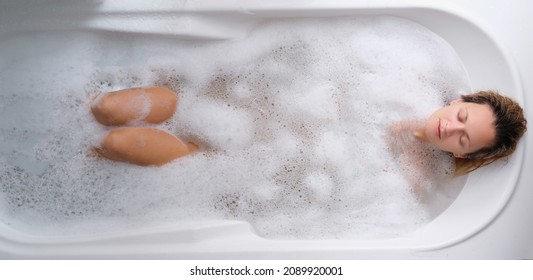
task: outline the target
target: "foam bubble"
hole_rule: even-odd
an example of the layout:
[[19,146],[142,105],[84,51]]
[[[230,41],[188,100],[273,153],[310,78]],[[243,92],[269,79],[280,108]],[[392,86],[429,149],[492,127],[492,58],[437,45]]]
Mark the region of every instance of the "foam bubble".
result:
[[294,89],[290,92],[282,96],[280,102],[285,106],[286,110],[295,116],[311,121],[314,119],[331,121],[336,119],[337,109],[336,99],[331,97],[335,95],[333,86],[326,84],[319,84],[315,85],[300,85],[294,86]]
[[200,138],[208,142],[208,146],[217,149],[227,150],[236,149],[234,150],[243,149],[250,145],[254,130],[252,117],[243,109],[234,107],[230,104],[222,104],[211,101],[200,101],[195,106],[186,111],[186,114],[182,114],[181,119],[192,130],[196,132]]
[[333,188],[333,182],[330,176],[326,174],[319,172],[315,172],[308,175],[304,178],[304,185],[311,190],[315,199],[317,200],[321,200],[330,196]]
[[[392,17],[361,17],[357,18],[269,21],[259,24],[245,39],[199,43],[175,39],[98,33],[42,34],[21,38],[8,38],[2,46],[25,46],[1,51],[18,62],[0,72],[0,136],[4,145],[0,146],[0,220],[14,227],[37,235],[95,233],[191,220],[223,218],[249,221],[261,236],[272,238],[375,238],[399,236],[420,227],[450,204],[456,193],[444,193],[448,181],[428,180],[415,167],[402,170],[389,150],[387,128],[394,121],[425,116],[462,91],[469,91],[468,78],[457,55],[441,38],[415,23]],[[90,112],[90,100],[95,94],[124,88],[155,85],[168,87],[180,94],[179,110],[170,120],[156,127],[175,132],[180,138],[197,142],[205,149],[160,167],[142,167],[99,159],[91,151],[110,129],[97,123]],[[417,200],[402,172],[411,172],[440,196]],[[426,165],[433,171],[447,170],[452,164],[435,151]]]
[[348,151],[348,141],[349,141],[345,135],[331,131],[325,131],[320,137],[315,147],[316,159],[322,161],[327,161],[335,163],[340,166],[347,162],[351,156]]

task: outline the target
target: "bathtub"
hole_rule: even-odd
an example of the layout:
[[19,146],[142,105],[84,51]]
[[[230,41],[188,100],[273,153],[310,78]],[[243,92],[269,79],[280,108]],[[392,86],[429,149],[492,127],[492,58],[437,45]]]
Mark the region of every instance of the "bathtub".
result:
[[[451,206],[429,224],[409,235],[400,238],[371,240],[271,240],[258,237],[248,223],[238,221],[216,220],[209,222],[193,222],[95,235],[55,236],[36,236],[17,231],[8,225],[0,224],[0,258],[5,259],[225,259],[350,259],[493,258],[533,258],[533,221],[529,216],[533,211],[529,198],[533,197],[533,175],[526,170],[533,170],[532,157],[526,153],[533,140],[526,134],[512,157],[506,162],[499,162],[470,174],[463,190]],[[524,58],[528,47],[507,33],[503,27],[493,29],[497,24],[487,24],[490,13],[497,13],[498,8],[476,10],[476,5],[487,5],[481,1],[462,4],[458,1],[317,1],[180,1],[158,1],[156,5],[143,1],[133,1],[127,6],[109,1],[85,1],[78,4],[49,0],[0,4],[0,41],[7,36],[31,35],[44,30],[66,31],[79,30],[94,32],[142,33],[157,36],[174,36],[197,40],[224,40],[243,36],[255,21],[267,18],[310,17],[332,17],[358,15],[392,15],[420,23],[445,39],[454,47],[464,63],[474,89],[497,89],[511,96],[524,106],[528,118],[531,119],[533,81],[522,79],[528,73],[533,74],[533,62]],[[513,24],[511,18],[522,16],[526,19],[527,1],[517,1],[516,13],[500,13],[501,24]],[[8,65],[1,63],[0,71],[7,71]]]

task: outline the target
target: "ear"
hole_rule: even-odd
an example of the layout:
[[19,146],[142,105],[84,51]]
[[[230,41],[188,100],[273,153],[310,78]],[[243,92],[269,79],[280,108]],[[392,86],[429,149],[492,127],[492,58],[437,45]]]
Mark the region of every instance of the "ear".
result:
[[452,154],[455,156],[453,157],[460,158],[464,158],[468,157],[464,154],[454,154],[456,153]]
[[460,104],[458,103],[462,103],[465,101],[462,99],[454,99],[456,100],[452,100],[450,104],[453,105]]

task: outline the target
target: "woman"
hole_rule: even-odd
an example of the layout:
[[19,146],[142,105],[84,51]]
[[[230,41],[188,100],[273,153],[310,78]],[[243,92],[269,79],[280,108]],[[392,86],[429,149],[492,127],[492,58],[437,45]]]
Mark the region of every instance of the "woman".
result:
[[513,153],[519,140],[527,129],[527,122],[524,116],[522,108],[514,101],[493,91],[481,91],[474,94],[461,96],[461,99],[453,100],[451,104],[436,111],[425,121],[424,127],[414,131],[416,137],[431,144],[441,150],[453,154],[456,160],[456,166],[455,175],[464,175],[478,168],[491,163],[498,159],[508,156]]
[[[416,138],[454,156],[456,160],[455,176],[464,175],[480,167],[491,163],[498,159],[512,154],[519,140],[526,130],[527,122],[524,117],[522,108],[513,100],[492,91],[482,91],[471,95],[463,95],[460,99],[452,101],[450,105],[437,110],[426,120],[422,122],[408,121],[393,125],[389,141],[393,150],[410,153],[404,149],[398,148],[400,135],[412,134]],[[123,127],[113,129],[105,138],[102,143],[96,150],[99,154],[109,159],[141,165],[161,165],[196,151],[199,147],[193,143],[185,143],[172,135],[161,130],[143,127]],[[177,95],[169,89],[158,87],[128,89],[107,93],[95,99],[91,108],[96,120],[105,125],[115,126],[144,123],[155,124],[163,122],[172,116],[176,109],[178,101]]]

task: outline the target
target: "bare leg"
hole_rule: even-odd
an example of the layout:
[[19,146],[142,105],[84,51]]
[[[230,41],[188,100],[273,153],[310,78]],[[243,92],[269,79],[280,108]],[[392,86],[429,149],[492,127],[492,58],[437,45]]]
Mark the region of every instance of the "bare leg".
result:
[[189,154],[199,148],[193,143],[186,144],[174,136],[159,129],[149,128],[126,127],[124,128],[117,128],[111,131],[106,137],[102,143],[101,147],[94,149],[101,155],[112,160],[127,162],[143,166],[152,165],[161,165],[169,162],[175,159]]
[[[97,153],[111,160],[126,162],[144,166],[149,165],[161,165],[188,154],[198,149],[196,145],[191,143],[187,144],[170,134],[159,129],[134,127],[114,128],[105,138],[100,147],[94,149]],[[121,125],[136,121],[143,121],[149,123],[160,123],[171,117],[176,109],[178,101],[177,94],[166,88],[160,87],[148,87],[146,88],[132,88],[111,92],[98,96],[93,102],[91,110],[98,122],[107,125]]]
[[135,88],[127,89],[111,92],[98,96],[93,102],[91,109],[97,121],[105,125],[122,125],[136,120],[151,123],[160,123],[172,116],[176,109],[178,99],[177,94],[166,88],[160,87],[147,87],[145,88]]

